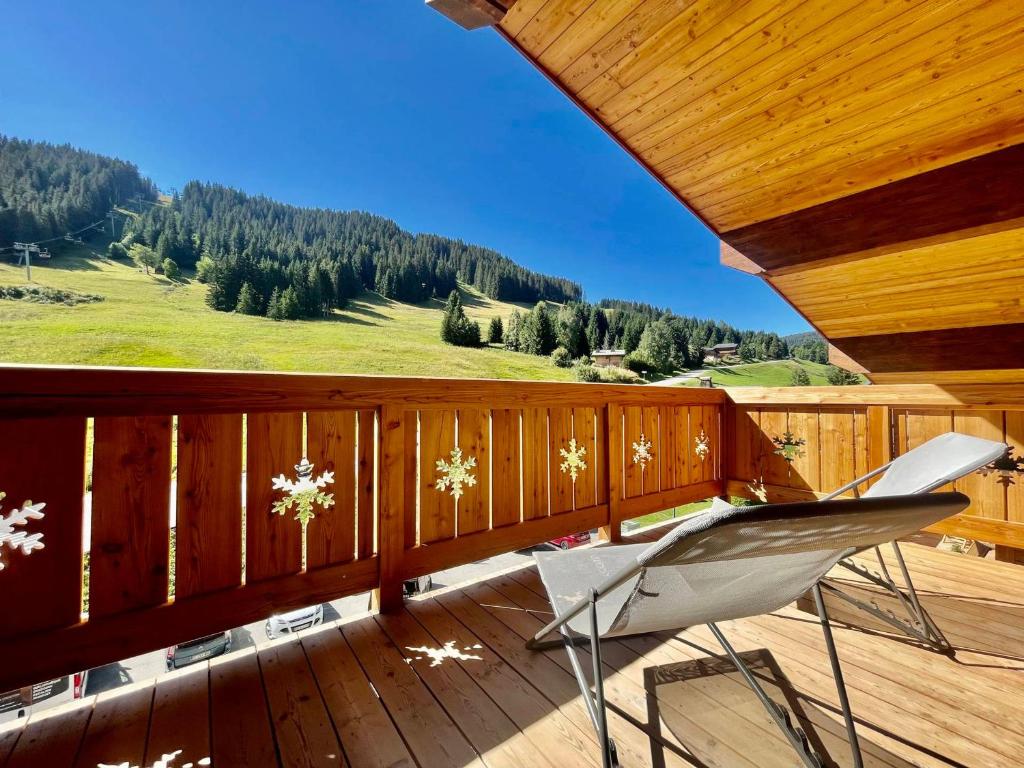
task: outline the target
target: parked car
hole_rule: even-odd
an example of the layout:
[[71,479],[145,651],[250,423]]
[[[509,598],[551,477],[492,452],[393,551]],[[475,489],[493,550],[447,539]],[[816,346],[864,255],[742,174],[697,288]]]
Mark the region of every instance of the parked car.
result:
[[265,629],[268,637],[272,639],[284,632],[293,632],[323,623],[323,604],[318,605],[272,616],[267,620]]
[[429,574],[408,580],[403,582],[403,593],[406,597],[429,591],[432,587],[432,578]]
[[89,672],[85,671],[47,681],[31,686],[0,694],[0,723],[29,716],[34,708],[45,702],[47,707],[81,698],[84,695]]
[[591,535],[589,531],[586,531],[578,533],[572,534],[554,539],[549,542],[550,545],[563,550],[567,550],[577,546],[590,543],[591,539]]
[[166,665],[168,670],[176,669],[223,654],[230,650],[231,640],[231,635],[229,631],[224,631],[173,646],[169,647],[166,652]]

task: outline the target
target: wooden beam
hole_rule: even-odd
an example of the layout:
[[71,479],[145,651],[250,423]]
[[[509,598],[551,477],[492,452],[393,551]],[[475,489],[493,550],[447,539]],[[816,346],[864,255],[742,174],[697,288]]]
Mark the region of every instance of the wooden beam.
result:
[[1018,226],[1024,217],[1024,197],[1021,193],[1021,180],[1024,176],[1024,143],[782,216],[723,233],[722,239],[763,271],[771,271],[850,253],[857,253],[894,244],[925,239],[993,225]]
[[473,30],[496,25],[501,21],[515,0],[506,0],[502,2],[495,0],[425,0],[427,6],[442,14],[466,30]]
[[1024,369],[1024,323],[1008,324],[876,335],[833,338],[832,343],[847,357],[858,362],[870,373],[991,370],[995,364],[1000,369]]
[[1018,384],[954,384],[941,386],[926,384],[903,384],[899,385],[871,385],[831,387],[827,386],[795,387],[731,387],[723,390],[734,404],[748,406],[780,407],[793,405],[802,406],[818,406],[883,405],[901,408],[976,410],[1024,410],[1024,387]]
[[765,270],[728,243],[723,240],[720,243],[720,262],[722,265],[747,274],[759,275]]
[[833,365],[855,373],[864,374],[869,374],[869,371],[842,351],[833,344],[829,342],[828,347],[828,362]]

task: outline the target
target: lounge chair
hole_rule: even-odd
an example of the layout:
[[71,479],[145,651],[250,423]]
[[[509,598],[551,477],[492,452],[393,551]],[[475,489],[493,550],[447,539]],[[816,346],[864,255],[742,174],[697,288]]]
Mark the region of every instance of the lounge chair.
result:
[[[1006,444],[950,431],[934,438],[820,499],[826,501],[848,493],[860,498],[907,495],[928,493],[984,467],[1004,455],[1008,448]],[[872,615],[909,636],[942,652],[949,652],[951,647],[947,639],[922,607],[898,543],[894,540],[888,543],[892,545],[905,587],[898,586],[888,571],[880,549],[875,547],[880,573],[875,572],[849,559],[842,560],[839,564],[892,593],[898,601],[910,620],[905,621],[875,603],[863,600],[842,590],[830,581],[822,582],[822,587],[829,593]],[[882,476],[862,494],[858,489],[877,475]]]
[[[965,509],[970,501],[961,493],[930,494],[737,507],[717,499],[711,509],[686,519],[655,544],[622,545],[535,554],[538,570],[557,617],[526,644],[533,650],[564,644],[601,746],[605,768],[617,765],[614,743],[608,735],[600,640],[706,624],[808,768],[819,768],[823,763],[780,705],[772,701],[715,623],[763,614],[782,608],[809,590],[813,591],[856,766],[862,765],[857,737],[819,583],[835,564],[850,555],[908,535]],[[588,640],[593,662],[594,690],[589,686],[574,645]],[[548,640],[556,632],[561,638]]]

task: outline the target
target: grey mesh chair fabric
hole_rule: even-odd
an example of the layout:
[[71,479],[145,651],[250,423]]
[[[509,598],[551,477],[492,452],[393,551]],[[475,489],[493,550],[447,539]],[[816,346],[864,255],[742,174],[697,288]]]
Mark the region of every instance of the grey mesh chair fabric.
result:
[[[837,562],[849,555],[917,531],[966,508],[970,500],[959,492],[744,507],[735,507],[719,500],[711,509],[686,519],[655,544],[604,547],[535,554],[540,575],[557,617],[534,637],[527,647],[542,648],[551,632],[560,633],[604,749],[604,765],[615,765],[614,743],[608,738],[599,639],[708,624],[741,672],[750,673],[717,628],[716,622],[761,614],[782,608],[810,589],[814,590],[857,766],[861,758],[818,583]],[[823,764],[777,703],[771,701],[752,675],[743,674],[806,765],[813,768]],[[574,649],[576,638],[589,635],[594,664],[595,692],[591,692]]]
[[[864,498],[928,493],[984,467],[1004,455],[1008,448],[1006,444],[953,432],[939,435],[823,498],[827,501],[849,491]],[[896,538],[890,542],[903,579],[903,586],[898,585],[890,574],[879,549],[875,547],[879,570],[875,572],[854,561],[842,560],[841,565],[893,594],[904,610],[907,620],[900,618],[890,611],[883,610],[873,601],[866,601],[837,586],[833,579],[822,584],[831,593],[892,627],[942,652],[947,652],[951,647],[941,630],[922,607]],[[877,475],[882,475],[864,493],[858,494],[858,488]]]

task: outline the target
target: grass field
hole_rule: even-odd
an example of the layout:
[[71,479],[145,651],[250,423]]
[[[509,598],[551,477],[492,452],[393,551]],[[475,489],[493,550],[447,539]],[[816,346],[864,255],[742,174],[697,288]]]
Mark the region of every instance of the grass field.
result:
[[[446,346],[438,339],[442,303],[413,306],[389,301],[369,292],[326,321],[279,321],[212,311],[204,302],[207,287],[189,279],[176,283],[159,276],[143,274],[131,263],[110,260],[84,246],[32,269],[33,282],[37,285],[103,296],[102,302],[72,306],[0,300],[0,358],[2,362],[353,373],[546,380],[570,380],[573,372],[552,366],[548,359],[494,348],[469,349]],[[507,318],[515,305],[493,301],[471,289],[463,292],[467,315],[485,325],[495,314]],[[24,269],[0,263],[0,286],[25,284]]]
[[[709,373],[715,386],[791,386],[793,371],[799,367],[807,371],[811,385],[827,385],[827,365],[801,360],[782,360],[747,364],[721,369],[709,368]],[[697,386],[699,382],[695,379],[687,382],[687,386]]]

